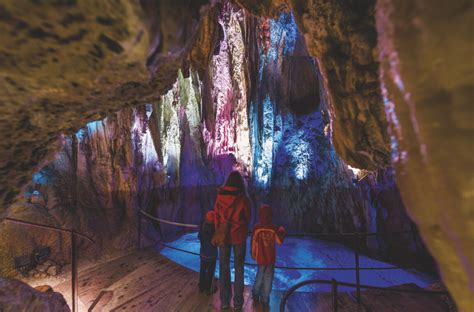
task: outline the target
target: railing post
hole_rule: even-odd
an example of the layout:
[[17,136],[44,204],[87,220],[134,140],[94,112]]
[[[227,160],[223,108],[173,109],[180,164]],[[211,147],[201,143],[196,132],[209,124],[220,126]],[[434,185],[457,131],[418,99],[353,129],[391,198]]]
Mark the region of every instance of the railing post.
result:
[[71,282],[72,282],[71,286],[72,308],[72,312],[77,312],[78,310],[77,293],[77,268],[76,247],[76,237],[74,231],[71,231],[71,275],[72,273]]
[[412,237],[414,243],[415,251],[415,255],[418,256],[418,245],[417,234],[415,229],[414,224],[413,222],[410,222],[410,226]]
[[138,242],[138,250],[141,250],[142,248],[141,241],[142,229],[141,231],[142,223],[142,215],[140,209],[138,209],[138,223],[137,228],[138,232],[137,236]]
[[338,287],[337,281],[334,279],[332,279],[332,302],[333,312],[337,312],[338,310]]
[[359,304],[361,303],[360,284],[360,271],[359,262],[360,242],[360,238],[358,232],[356,235],[356,240],[355,257],[356,277],[356,293],[357,303]]

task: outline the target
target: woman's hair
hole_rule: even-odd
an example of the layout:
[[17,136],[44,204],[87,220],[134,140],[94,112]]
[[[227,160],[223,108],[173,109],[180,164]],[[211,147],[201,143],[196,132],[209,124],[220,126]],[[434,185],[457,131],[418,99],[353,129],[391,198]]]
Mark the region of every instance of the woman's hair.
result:
[[239,171],[232,171],[227,178],[225,185],[226,186],[236,187],[241,193],[245,193],[246,192],[245,185],[244,181]]

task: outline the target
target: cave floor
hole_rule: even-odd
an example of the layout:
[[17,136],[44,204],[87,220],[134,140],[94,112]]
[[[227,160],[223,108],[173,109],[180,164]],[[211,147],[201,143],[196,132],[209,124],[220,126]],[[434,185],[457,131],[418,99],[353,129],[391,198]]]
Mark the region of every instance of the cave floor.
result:
[[[211,311],[220,311],[219,293],[210,296],[200,293],[197,288],[198,273],[177,264],[151,250],[137,251],[109,262],[85,269],[79,272],[78,286],[79,306],[79,311],[172,311],[181,312],[194,311],[198,312]],[[353,294],[349,293],[341,293],[338,297],[339,311],[430,311],[435,312],[450,311],[443,299],[426,296],[420,296],[407,294],[371,292],[362,292],[363,305],[357,306]],[[287,305],[286,311],[332,311],[330,294],[325,293],[321,294],[299,292],[292,295]],[[245,299],[244,311],[265,311],[261,306],[252,304],[250,287],[246,286],[244,295]],[[61,292],[71,306],[70,285],[70,279],[54,287],[55,291]],[[278,311],[283,291],[272,291],[270,311]],[[96,306],[90,309],[95,300]]]
[[[210,296],[200,293],[197,286],[198,277],[197,273],[175,263],[155,252],[150,250],[136,252],[100,265],[79,272],[78,286],[79,306],[79,311],[87,311],[100,295],[100,298],[92,311],[203,311],[219,311],[220,303],[218,292]],[[54,287],[55,291],[61,292],[71,306],[70,279]],[[245,288],[245,304],[244,311],[264,311],[261,307],[253,305],[250,293],[250,287]],[[271,310],[276,310],[278,303],[275,301]]]

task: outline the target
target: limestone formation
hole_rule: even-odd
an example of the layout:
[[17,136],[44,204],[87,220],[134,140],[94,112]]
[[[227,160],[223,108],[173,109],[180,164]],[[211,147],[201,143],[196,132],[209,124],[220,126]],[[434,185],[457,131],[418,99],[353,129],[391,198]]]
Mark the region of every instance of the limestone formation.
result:
[[71,311],[65,300],[61,294],[53,291],[52,288],[46,285],[39,287],[35,289],[20,281],[8,278],[0,277],[0,310],[7,312],[25,311],[40,312],[44,311],[59,312],[67,312]]
[[[0,90],[0,197],[2,201],[1,213],[12,202],[37,168],[45,164],[46,160],[59,148],[58,137],[63,133],[72,134],[89,121],[100,119],[123,107],[148,103],[157,99],[175,82],[178,69],[194,62],[204,68],[211,49],[212,39],[210,6],[196,1],[189,3],[161,0],[159,8],[153,7],[155,1],[142,1],[143,8],[138,1],[22,1],[4,1],[0,6],[0,78],[2,82]],[[193,50],[191,62],[190,54],[196,42],[199,47]]]

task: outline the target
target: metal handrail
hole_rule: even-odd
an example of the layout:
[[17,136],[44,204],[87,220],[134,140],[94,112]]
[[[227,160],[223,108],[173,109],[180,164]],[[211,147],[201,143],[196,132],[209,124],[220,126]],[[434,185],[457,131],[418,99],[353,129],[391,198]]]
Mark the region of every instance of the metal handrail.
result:
[[314,280],[309,280],[298,283],[288,289],[284,294],[280,303],[280,312],[284,312],[288,298],[294,293],[297,289],[310,284],[327,284],[333,286],[331,292],[333,296],[333,311],[337,312],[337,286],[343,286],[348,287],[370,289],[391,292],[416,293],[424,294],[429,295],[449,295],[449,293],[445,291],[416,290],[391,288],[385,288],[376,286],[360,284],[356,284],[344,282],[338,282],[335,280],[330,280],[312,279]]
[[[357,236],[371,236],[399,234],[405,234],[418,233],[417,230],[412,229],[410,230],[405,230],[386,232],[353,232],[331,233],[288,233],[284,236],[289,237],[334,237]],[[182,223],[159,218],[150,214],[143,210],[139,208],[139,212],[143,215],[152,220],[166,224],[179,226],[183,227],[198,228],[200,225],[194,224]],[[248,234],[251,235],[253,231],[248,231]]]
[[15,219],[7,217],[1,219],[13,223],[20,224],[35,227],[47,229],[52,230],[59,232],[66,233],[70,234],[74,232],[76,236],[83,238],[87,240],[96,246],[96,242],[91,238],[85,235],[80,233],[73,230],[65,229],[53,226],[35,223],[33,222]]
[[[355,236],[356,245],[354,250],[355,264],[355,268],[312,268],[294,267],[276,266],[274,268],[292,270],[315,270],[340,271],[351,270],[355,271],[356,289],[356,298],[359,305],[361,301],[361,295],[360,291],[361,287],[360,280],[360,270],[368,270],[405,269],[407,268],[397,266],[376,268],[360,268],[359,261],[361,236],[367,236],[388,234],[392,234],[413,233],[413,230],[407,230],[405,231],[398,231],[383,233],[344,233],[317,234],[305,235],[300,236],[321,237],[334,237]],[[141,249],[141,216],[144,215],[153,220],[162,221],[159,219],[154,217],[140,209],[138,215],[138,248]],[[161,244],[168,248],[169,248],[185,252],[191,254],[199,255],[199,254],[174,247],[158,242]],[[244,263],[244,265],[254,266],[257,264],[249,263]],[[337,291],[337,285],[335,287]]]
[[144,215],[150,219],[163,223],[171,225],[179,226],[184,227],[197,228],[200,226],[193,224],[188,224],[176,222],[171,221],[159,218],[156,217],[149,214],[141,209],[140,208],[140,213]]
[[[274,269],[293,270],[303,270],[326,271],[350,271],[357,270],[357,267],[300,267],[296,267],[280,266],[276,265]],[[409,269],[413,269],[410,267],[386,266],[388,267],[359,267],[358,270],[390,270]],[[193,255],[200,256],[199,253],[183,249],[169,245],[160,241],[156,241],[155,243],[163,246],[163,247]],[[258,266],[257,263],[244,262],[244,265],[251,266]],[[232,258],[230,262],[233,262]]]
[[95,241],[91,238],[83,234],[77,232],[73,230],[65,229],[53,226],[47,225],[6,217],[1,220],[6,221],[17,224],[22,225],[30,226],[70,234],[71,244],[71,286],[72,308],[72,312],[78,311],[77,288],[78,288],[77,279],[78,272],[77,271],[76,239],[76,237],[80,237],[88,241],[94,245],[96,245]]

